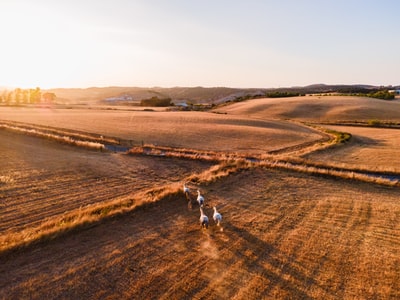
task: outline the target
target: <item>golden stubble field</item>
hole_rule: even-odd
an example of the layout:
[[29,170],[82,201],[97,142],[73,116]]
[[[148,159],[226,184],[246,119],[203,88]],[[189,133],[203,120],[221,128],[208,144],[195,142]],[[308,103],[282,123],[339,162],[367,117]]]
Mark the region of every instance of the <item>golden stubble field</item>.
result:
[[317,96],[313,95],[309,96],[284,98],[268,98],[256,99],[249,101],[241,102],[217,109],[217,111],[237,115],[245,115],[260,118],[270,118],[289,119],[318,122],[353,121],[366,121],[375,119],[389,121],[399,121],[400,117],[400,100],[388,101],[378,99],[347,96]]
[[[206,199],[205,213],[211,218],[213,205],[217,205],[224,218],[220,228],[211,219],[209,230],[200,230],[198,205],[189,208],[183,193],[173,193],[153,203],[68,231],[64,234],[0,254],[0,299],[14,299],[221,299],[396,299],[400,297],[400,259],[398,255],[400,244],[400,208],[398,202],[398,188],[332,177],[324,177],[278,169],[253,167],[236,169],[235,173],[210,181],[191,182],[191,198],[195,199],[195,189],[200,188]],[[182,182],[188,177],[212,167],[212,163],[176,158],[137,156],[91,151],[0,130],[0,144],[2,155],[0,174],[1,216],[0,222],[2,233],[21,232],[65,213],[98,203],[134,197],[145,190]],[[246,152],[247,142],[249,153],[275,150],[319,141],[324,136],[297,123],[281,121],[266,113],[256,116],[191,113],[186,115],[148,112],[126,112],[79,110],[36,111],[24,112],[1,108],[0,119],[71,129],[134,140],[137,132],[126,124],[130,116],[148,137],[154,133],[155,139],[148,142],[203,150],[201,140],[210,138],[209,150]],[[307,159],[319,162],[335,162],[352,166],[351,156],[357,153],[346,149],[364,144],[374,137],[373,133],[357,131],[351,143],[311,155]],[[165,127],[177,129],[187,117],[184,133],[174,142],[171,131],[165,138]],[[392,136],[397,130],[388,131],[381,129],[380,135],[387,133],[385,145],[390,149]],[[367,162],[372,156],[358,154],[360,163],[372,168]],[[265,135],[260,140],[251,135],[259,129]],[[218,132],[213,141],[206,133],[212,129]],[[224,134],[233,130],[239,139],[231,139]],[[225,145],[228,140],[232,142],[230,148]],[[341,162],[334,154],[340,152]],[[56,118],[49,115],[61,113]],[[275,138],[283,133],[284,138]]]
[[22,107],[20,108],[1,108],[0,119],[69,129],[111,136],[132,141],[132,144],[153,144],[165,146],[205,150],[231,152],[262,153],[321,139],[321,135],[317,132],[297,124],[275,119],[256,119],[245,116],[233,116],[204,112],[159,112],[94,109],[70,109],[28,108]]
[[186,161],[167,158],[122,155],[84,150],[33,137],[20,135],[0,130],[0,151],[2,155],[0,177],[1,214],[0,225],[0,235],[4,236],[9,233],[31,228],[49,219],[92,204],[118,199],[122,200],[139,191],[149,189],[173,182],[178,182],[184,177],[208,168],[211,164],[193,160]]
[[333,123],[329,125],[322,126],[341,132],[347,132],[353,135],[352,142],[330,150],[314,153],[305,157],[319,162],[328,163],[350,168],[363,168],[380,171],[400,171],[400,129],[373,128],[350,126],[334,126],[335,123],[367,122],[375,120],[383,122],[400,123],[400,99],[393,101],[348,96],[344,97],[334,96],[305,96],[281,99],[266,98],[237,103],[219,109],[217,111],[235,115],[244,115],[257,118],[279,118],[316,123]]
[[391,171],[400,173],[400,129],[394,129],[374,128],[350,126],[334,126],[328,125],[327,128],[342,132],[347,132],[352,134],[352,140],[344,146],[326,151],[313,153],[307,156],[308,159],[321,162],[333,162],[337,165],[352,168],[361,168],[379,171]]
[[[400,240],[398,191],[369,184],[322,178],[282,171],[257,169],[241,172],[202,188],[210,206],[216,204],[223,215],[223,231],[212,223],[208,230],[200,230],[197,206],[189,211],[184,196],[165,199],[144,210],[139,210],[72,234],[0,257],[2,298],[103,299],[252,299],[268,298],[289,299],[397,299],[400,295],[399,255]],[[206,208],[206,213],[210,216],[211,208]]]

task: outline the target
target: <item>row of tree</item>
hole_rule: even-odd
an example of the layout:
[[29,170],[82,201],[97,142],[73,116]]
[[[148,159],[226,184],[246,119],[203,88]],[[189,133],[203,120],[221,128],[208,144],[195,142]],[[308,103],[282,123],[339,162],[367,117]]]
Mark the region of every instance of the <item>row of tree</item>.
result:
[[366,95],[369,97],[381,99],[387,100],[391,100],[395,98],[395,94],[386,90],[379,90],[381,91],[372,92]]
[[299,92],[285,91],[274,91],[272,92],[267,92],[265,96],[269,98],[275,98],[290,97],[305,96],[305,94],[297,93]]
[[0,95],[0,103],[8,105],[30,104],[47,103],[54,103],[56,99],[56,94],[49,92],[44,92],[44,94],[38,86],[36,89],[26,89],[16,88],[10,91],[4,90]]
[[[391,100],[395,99],[395,93],[391,92],[387,90],[372,90],[374,91],[369,90],[368,92],[358,93],[342,93],[338,95],[349,96],[367,97],[380,99],[387,100]],[[324,94],[327,95],[331,95],[329,94]]]
[[140,105],[143,106],[162,107],[167,107],[172,105],[172,101],[171,98],[159,98],[156,96],[153,97],[148,99],[145,99],[141,100]]

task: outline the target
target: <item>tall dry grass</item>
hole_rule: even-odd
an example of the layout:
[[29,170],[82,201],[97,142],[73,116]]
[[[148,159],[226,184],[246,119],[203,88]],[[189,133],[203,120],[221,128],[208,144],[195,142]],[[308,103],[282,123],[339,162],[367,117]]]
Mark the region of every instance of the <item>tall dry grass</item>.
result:
[[[117,198],[110,201],[86,206],[70,212],[59,217],[51,218],[34,227],[28,228],[19,232],[12,232],[6,233],[0,237],[0,251],[6,251],[28,246],[32,244],[48,240],[80,228],[93,225],[112,217],[145,208],[155,202],[168,199],[172,197],[178,197],[185,199],[181,182],[174,182],[174,183],[152,188],[129,196]],[[182,181],[191,182],[199,186],[206,185],[219,179],[228,176],[237,170],[250,167],[250,163],[243,161],[230,161],[212,167],[204,172],[197,174],[193,174]]]
[[288,161],[260,161],[260,166],[275,168],[286,170],[296,171],[297,172],[306,173],[311,175],[326,176],[345,179],[355,180],[388,186],[396,187],[400,187],[400,183],[399,180],[392,180],[376,174],[363,173],[355,170],[342,170],[325,166],[307,165],[306,163],[300,164],[294,164]]
[[[101,143],[93,141],[89,141],[77,139],[67,135],[59,135],[54,133],[50,133],[36,129],[31,129],[23,127],[10,125],[6,124],[0,124],[0,129],[4,129],[12,131],[18,133],[47,139],[70,145],[87,148],[101,150],[105,150],[105,145]],[[83,138],[83,136],[80,137]]]
[[177,148],[161,146],[158,146],[150,144],[144,144],[146,145],[133,147],[128,151],[128,154],[133,155],[140,155],[159,156],[184,159],[200,160],[214,162],[218,162],[227,161],[238,157],[242,157],[242,155],[235,153],[231,153],[212,151],[202,151],[193,149],[183,148]]
[[[234,154],[236,153],[227,154],[216,152],[206,152],[196,153],[196,150],[184,149],[176,149],[165,147],[148,146],[142,147],[137,147],[128,152],[132,155],[151,155],[190,159],[202,159],[202,160],[219,162],[218,171],[225,170],[230,174],[236,172],[242,168],[257,167],[257,166],[282,169],[305,173],[313,175],[327,176],[345,179],[357,180],[372,183],[390,186],[400,186],[399,180],[384,179],[384,175],[392,175],[394,178],[400,176],[398,173],[379,172],[373,171],[363,167],[350,169],[331,163],[317,163],[295,156],[289,154],[273,155],[268,154],[248,157],[243,154]],[[343,143],[343,133],[329,131],[329,133],[335,135],[334,139],[319,146],[314,146],[308,151],[315,151],[339,145]],[[300,154],[305,154],[301,150]],[[350,137],[346,135],[346,139]]]
[[95,142],[100,142],[110,144],[119,144],[119,140],[115,139],[116,138],[95,134],[88,134],[90,133],[75,130],[67,129],[56,128],[54,127],[36,124],[19,122],[15,121],[11,121],[1,120],[0,122],[0,126],[5,125],[16,127],[23,129],[34,129],[42,133],[48,133],[53,134],[57,136],[68,136],[76,140],[81,140]]

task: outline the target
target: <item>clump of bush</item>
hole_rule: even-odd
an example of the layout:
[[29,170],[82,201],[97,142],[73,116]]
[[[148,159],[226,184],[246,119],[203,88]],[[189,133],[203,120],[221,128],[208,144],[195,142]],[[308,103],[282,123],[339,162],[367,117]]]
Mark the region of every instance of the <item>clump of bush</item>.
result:
[[339,132],[334,130],[327,130],[326,132],[335,136],[335,143],[344,143],[350,140],[352,136],[350,133],[343,132]]
[[273,98],[290,97],[296,97],[301,95],[300,93],[294,92],[289,92],[276,91],[272,92],[266,93],[266,96],[269,98]]
[[155,96],[154,97],[147,99],[145,99],[141,100],[140,105],[140,106],[144,106],[161,107],[166,107],[171,106],[171,98],[159,98]]
[[345,92],[337,94],[339,96],[348,96],[367,97],[379,99],[387,100],[391,100],[395,99],[395,93],[391,92],[390,92],[387,90],[376,90],[368,92],[349,93],[345,93]]
[[395,98],[395,94],[390,92],[387,90],[379,90],[381,91],[372,92],[366,95],[368,96],[368,97],[380,99],[387,100],[391,100]]
[[368,120],[368,126],[377,127],[378,127],[382,126],[382,122],[381,121],[376,119],[371,119],[373,120]]

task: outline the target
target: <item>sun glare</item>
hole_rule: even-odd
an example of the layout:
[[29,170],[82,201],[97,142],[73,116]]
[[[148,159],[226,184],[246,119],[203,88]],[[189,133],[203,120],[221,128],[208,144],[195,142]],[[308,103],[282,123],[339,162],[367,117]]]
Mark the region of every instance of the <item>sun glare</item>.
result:
[[79,78],[79,68],[85,66],[82,58],[85,54],[87,36],[84,29],[76,30],[79,25],[73,23],[69,20],[56,17],[44,8],[40,6],[32,5],[21,10],[10,2],[0,15],[0,25],[2,29],[2,39],[8,41],[8,47],[2,47],[2,54],[0,58],[1,71],[0,85],[13,87],[30,88],[39,86],[44,88],[62,86],[72,78]]

